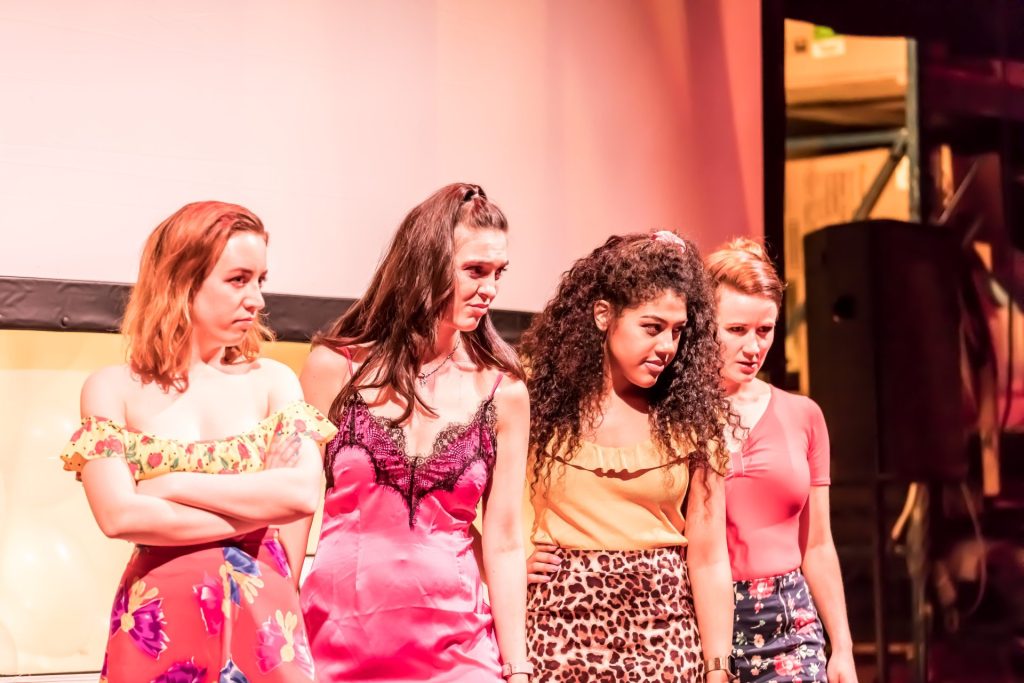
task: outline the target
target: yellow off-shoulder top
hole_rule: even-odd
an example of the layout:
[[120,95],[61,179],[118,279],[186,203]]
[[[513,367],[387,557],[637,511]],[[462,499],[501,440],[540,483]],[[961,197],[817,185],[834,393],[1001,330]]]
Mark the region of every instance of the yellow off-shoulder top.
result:
[[125,459],[135,480],[139,481],[170,472],[195,472],[221,474],[260,471],[263,467],[263,459],[274,435],[296,433],[319,444],[331,440],[337,431],[336,427],[314,407],[302,401],[297,401],[273,413],[259,422],[255,427],[241,434],[217,440],[181,441],[140,432],[109,419],[95,416],[83,419],[80,427],[72,436],[61,456],[65,470],[75,472],[78,480],[86,463],[91,460],[108,457],[121,457]]

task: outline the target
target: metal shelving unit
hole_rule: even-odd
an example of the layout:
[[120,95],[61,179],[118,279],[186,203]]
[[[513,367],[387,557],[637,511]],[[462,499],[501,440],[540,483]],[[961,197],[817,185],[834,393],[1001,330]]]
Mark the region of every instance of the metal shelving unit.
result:
[[[924,683],[926,675],[928,623],[927,618],[927,562],[928,490],[926,484],[910,484],[904,504],[906,515],[906,545],[896,547],[890,539],[890,524],[894,482],[887,480],[876,468],[876,475],[869,484],[837,483],[832,486],[844,490],[835,493],[846,501],[846,510],[867,512],[870,519],[870,549],[855,543],[839,547],[841,558],[846,560],[847,581],[871,577],[874,643],[858,643],[857,654],[874,654],[878,683],[888,683],[891,657],[895,653],[905,656],[912,664],[914,680]],[[906,92],[903,99],[904,119],[902,126],[860,127],[854,130],[786,137],[786,158],[798,158],[887,146],[890,152],[848,221],[867,220],[904,157],[909,160],[908,216],[912,222],[921,219],[918,55],[916,42],[909,38],[907,48],[908,70]],[[888,608],[892,565],[899,554],[905,559],[910,589],[910,601],[906,604],[909,642],[892,643]],[[833,512],[833,519],[842,524],[844,520]],[[799,319],[801,311],[795,311],[794,319]]]

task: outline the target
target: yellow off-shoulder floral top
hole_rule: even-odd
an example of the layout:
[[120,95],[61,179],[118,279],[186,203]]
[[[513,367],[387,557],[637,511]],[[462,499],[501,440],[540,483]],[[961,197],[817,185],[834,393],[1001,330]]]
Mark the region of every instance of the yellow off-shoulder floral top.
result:
[[275,435],[297,433],[319,444],[329,441],[337,431],[336,427],[314,407],[300,400],[268,416],[247,432],[222,439],[190,442],[149,435],[103,417],[89,417],[82,420],[81,426],[73,435],[61,455],[65,470],[75,472],[79,481],[86,462],[103,457],[124,457],[136,482],[170,472],[197,472],[218,474],[262,471],[265,452]]

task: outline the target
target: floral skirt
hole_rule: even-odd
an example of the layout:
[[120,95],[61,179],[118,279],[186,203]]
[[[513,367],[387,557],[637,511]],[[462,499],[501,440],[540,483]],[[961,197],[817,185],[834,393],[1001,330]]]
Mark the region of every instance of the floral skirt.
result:
[[703,662],[686,565],[679,547],[648,550],[624,551],[558,550],[563,562],[550,582],[531,585],[528,597],[527,633],[531,660],[537,670],[533,683],[703,682]]
[[314,669],[296,592],[276,530],[262,530],[242,537],[204,545],[171,547],[137,546],[125,571],[115,598],[101,680],[111,683],[244,683],[257,681],[303,683],[315,680]]
[[735,621],[733,651],[736,669],[742,683],[766,683],[770,681],[781,683],[826,681],[826,666],[823,629],[801,570],[797,569],[786,574],[772,577],[735,582]]

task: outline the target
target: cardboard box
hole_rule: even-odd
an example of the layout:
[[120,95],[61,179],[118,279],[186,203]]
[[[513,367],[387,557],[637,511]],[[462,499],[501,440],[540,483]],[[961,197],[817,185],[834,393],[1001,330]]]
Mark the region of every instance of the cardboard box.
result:
[[[807,371],[807,337],[804,304],[805,295],[803,239],[805,235],[826,226],[850,221],[889,156],[888,147],[853,152],[791,160],[787,161],[785,170],[784,241],[787,289],[785,294],[787,371],[800,375],[800,391],[806,394],[809,390],[809,377]],[[909,161],[903,158],[880,197],[869,218],[909,219]]]
[[835,34],[828,28],[793,20],[785,20],[785,78],[787,102],[793,104],[827,101],[841,101],[901,97],[905,94],[907,82],[907,39],[901,38],[849,36]]

